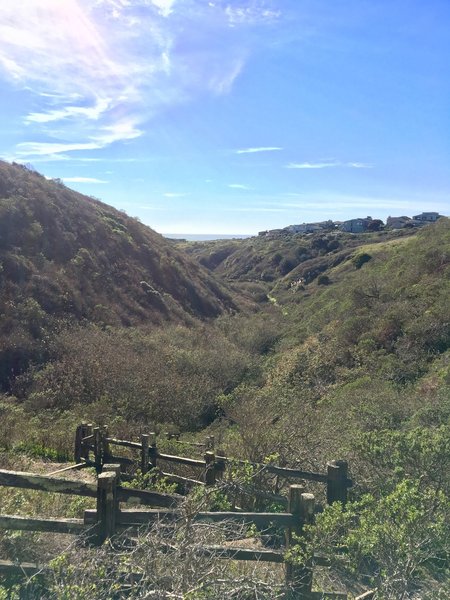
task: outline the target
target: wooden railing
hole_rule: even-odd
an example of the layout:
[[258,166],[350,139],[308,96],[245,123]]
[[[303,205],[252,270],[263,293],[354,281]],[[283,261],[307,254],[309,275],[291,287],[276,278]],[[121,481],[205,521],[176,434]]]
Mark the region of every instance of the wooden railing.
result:
[[[171,481],[190,487],[194,485],[215,485],[223,476],[228,466],[251,466],[255,472],[271,474],[289,480],[298,480],[315,482],[325,484],[327,505],[339,501],[345,504],[348,498],[348,489],[353,485],[348,476],[348,465],[346,461],[337,460],[328,462],[326,474],[295,468],[283,467],[271,464],[255,463],[228,457],[221,451],[207,450],[201,459],[168,454],[160,451],[157,445],[157,439],[154,433],[142,434],[140,442],[117,439],[109,436],[107,427],[95,427],[84,423],[77,427],[75,438],[75,450],[74,455],[77,465],[88,464],[95,466],[100,473],[103,464],[112,462],[124,465],[139,466],[143,474],[160,466],[161,462],[182,465],[197,469],[199,474],[198,478],[187,477],[161,470],[161,474]],[[287,497],[261,490],[252,490],[255,495],[277,502],[286,507],[288,502]],[[139,457],[134,460],[128,457],[122,457],[112,453],[112,446],[123,447],[138,451]],[[197,446],[214,448],[214,440],[211,435],[205,443]]]
[[[180,518],[179,506],[183,499],[179,495],[127,488],[120,485],[121,464],[104,464],[96,484],[64,479],[57,479],[50,476],[0,470],[0,486],[76,495],[96,498],[96,509],[86,510],[82,519],[24,517],[15,515],[0,515],[0,525],[1,529],[49,532],[82,535],[92,544],[102,544],[124,529],[131,530],[162,520],[172,521]],[[312,592],[313,569],[311,564],[298,564],[286,559],[287,552],[297,543],[305,525],[313,522],[315,500],[313,495],[306,492],[303,486],[298,484],[289,486],[288,508],[286,512],[279,513],[235,512],[198,512],[191,517],[193,521],[232,522],[248,525],[252,524],[261,530],[273,526],[284,529],[286,542],[284,550],[250,549],[216,545],[204,546],[198,550],[202,555],[225,559],[285,563],[287,589],[299,600],[321,598],[346,598],[345,594]],[[0,574],[32,574],[43,569],[29,564],[16,565],[7,561],[0,561]],[[124,509],[121,505],[129,501],[158,508],[144,510]],[[314,557],[314,565],[327,564],[318,557]]]

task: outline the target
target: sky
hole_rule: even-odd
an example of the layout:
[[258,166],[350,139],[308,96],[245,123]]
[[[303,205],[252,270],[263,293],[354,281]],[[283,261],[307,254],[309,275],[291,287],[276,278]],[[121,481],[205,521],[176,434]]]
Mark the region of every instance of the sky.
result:
[[450,215],[450,0],[197,0],[0,0],[0,159],[28,164],[48,177],[62,179],[67,186],[98,198],[163,233],[188,234],[249,234],[299,223],[370,216],[380,218],[431,211]]

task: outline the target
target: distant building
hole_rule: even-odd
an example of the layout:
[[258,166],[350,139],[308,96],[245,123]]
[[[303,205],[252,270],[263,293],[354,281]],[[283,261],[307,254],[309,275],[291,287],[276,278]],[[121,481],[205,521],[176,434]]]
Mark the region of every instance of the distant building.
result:
[[288,231],[290,233],[313,233],[322,230],[322,228],[319,224],[313,223],[304,223],[297,225],[291,225],[285,228],[285,231]]
[[401,229],[413,225],[411,217],[405,216],[393,217],[389,216],[386,221],[386,225],[388,228],[397,229]]
[[413,216],[413,220],[415,220],[428,223],[437,221],[437,220],[443,216],[444,215],[441,215],[437,212],[424,212],[419,215]]
[[327,220],[327,221],[311,223],[304,223],[295,225],[291,225],[285,228],[285,231],[292,233],[313,233],[325,230],[331,229],[335,229],[335,223],[331,220]]
[[345,221],[339,225],[339,229],[344,232],[357,233],[361,233],[367,231],[369,227],[373,220],[369,215],[368,217],[364,218],[358,218]]

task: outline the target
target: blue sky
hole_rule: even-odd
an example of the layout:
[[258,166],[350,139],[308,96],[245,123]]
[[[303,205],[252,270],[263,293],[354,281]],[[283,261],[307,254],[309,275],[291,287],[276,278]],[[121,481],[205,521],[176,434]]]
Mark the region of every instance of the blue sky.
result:
[[189,233],[250,234],[266,229],[331,218],[337,220],[369,215],[377,218],[433,210],[450,215],[450,1],[443,0],[171,0],[4,0],[0,4],[0,112],[2,116],[1,159],[29,163],[48,177],[61,178],[68,186],[96,197],[135,216],[161,233]]

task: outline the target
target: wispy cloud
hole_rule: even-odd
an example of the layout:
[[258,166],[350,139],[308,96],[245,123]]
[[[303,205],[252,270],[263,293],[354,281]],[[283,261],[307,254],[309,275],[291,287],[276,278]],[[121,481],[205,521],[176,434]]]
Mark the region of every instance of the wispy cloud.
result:
[[66,152],[82,150],[93,150],[101,148],[101,144],[92,142],[82,143],[67,143],[45,142],[24,142],[17,145],[17,154],[19,157],[36,156],[54,156]]
[[234,6],[227,3],[225,10],[230,26],[234,27],[234,26],[245,23],[250,24],[272,23],[280,17],[282,11],[270,9],[267,2],[254,0],[253,2],[243,3],[245,2],[237,3]]
[[108,181],[99,179],[98,178],[84,177],[66,177],[62,179],[64,182],[73,183],[79,183],[100,184],[104,184],[109,183]]
[[173,10],[172,8],[175,3],[175,0],[150,0],[150,3],[154,5],[154,6],[158,8],[159,12],[162,16],[167,17],[171,14]]
[[246,154],[264,152],[280,151],[284,149],[280,147],[271,146],[273,147],[268,146],[266,147],[252,147],[243,149],[239,149],[234,152],[237,154]]
[[286,165],[285,164],[285,168],[292,169],[314,169],[337,168],[366,168],[373,168],[373,165],[367,163],[355,162],[326,161],[323,162],[310,162],[294,163],[292,162]]
[[228,187],[232,189],[249,190],[253,189],[252,188],[244,184],[232,183],[234,184],[228,184]]
[[98,98],[95,105],[91,107],[70,106],[60,109],[50,110],[46,112],[37,112],[28,114],[24,119],[26,123],[36,122],[37,123],[45,123],[53,121],[60,121],[65,119],[82,117],[83,118],[94,120],[98,120],[105,112],[109,108],[109,103],[107,99]]
[[277,18],[278,12],[272,9],[273,0],[239,0],[235,3],[219,0],[206,3],[201,0],[70,0],[27,0],[23,2],[0,2],[0,76],[33,94],[36,100],[34,109],[23,115],[27,136],[17,149],[17,155],[33,160],[70,151],[98,150],[114,143],[132,140],[143,135],[148,122],[167,108],[206,93],[228,94],[244,68],[256,39],[245,35],[250,28],[260,26]]
[[190,195],[187,193],[171,192],[167,192],[163,194],[164,197],[169,198],[179,198],[184,197]]

